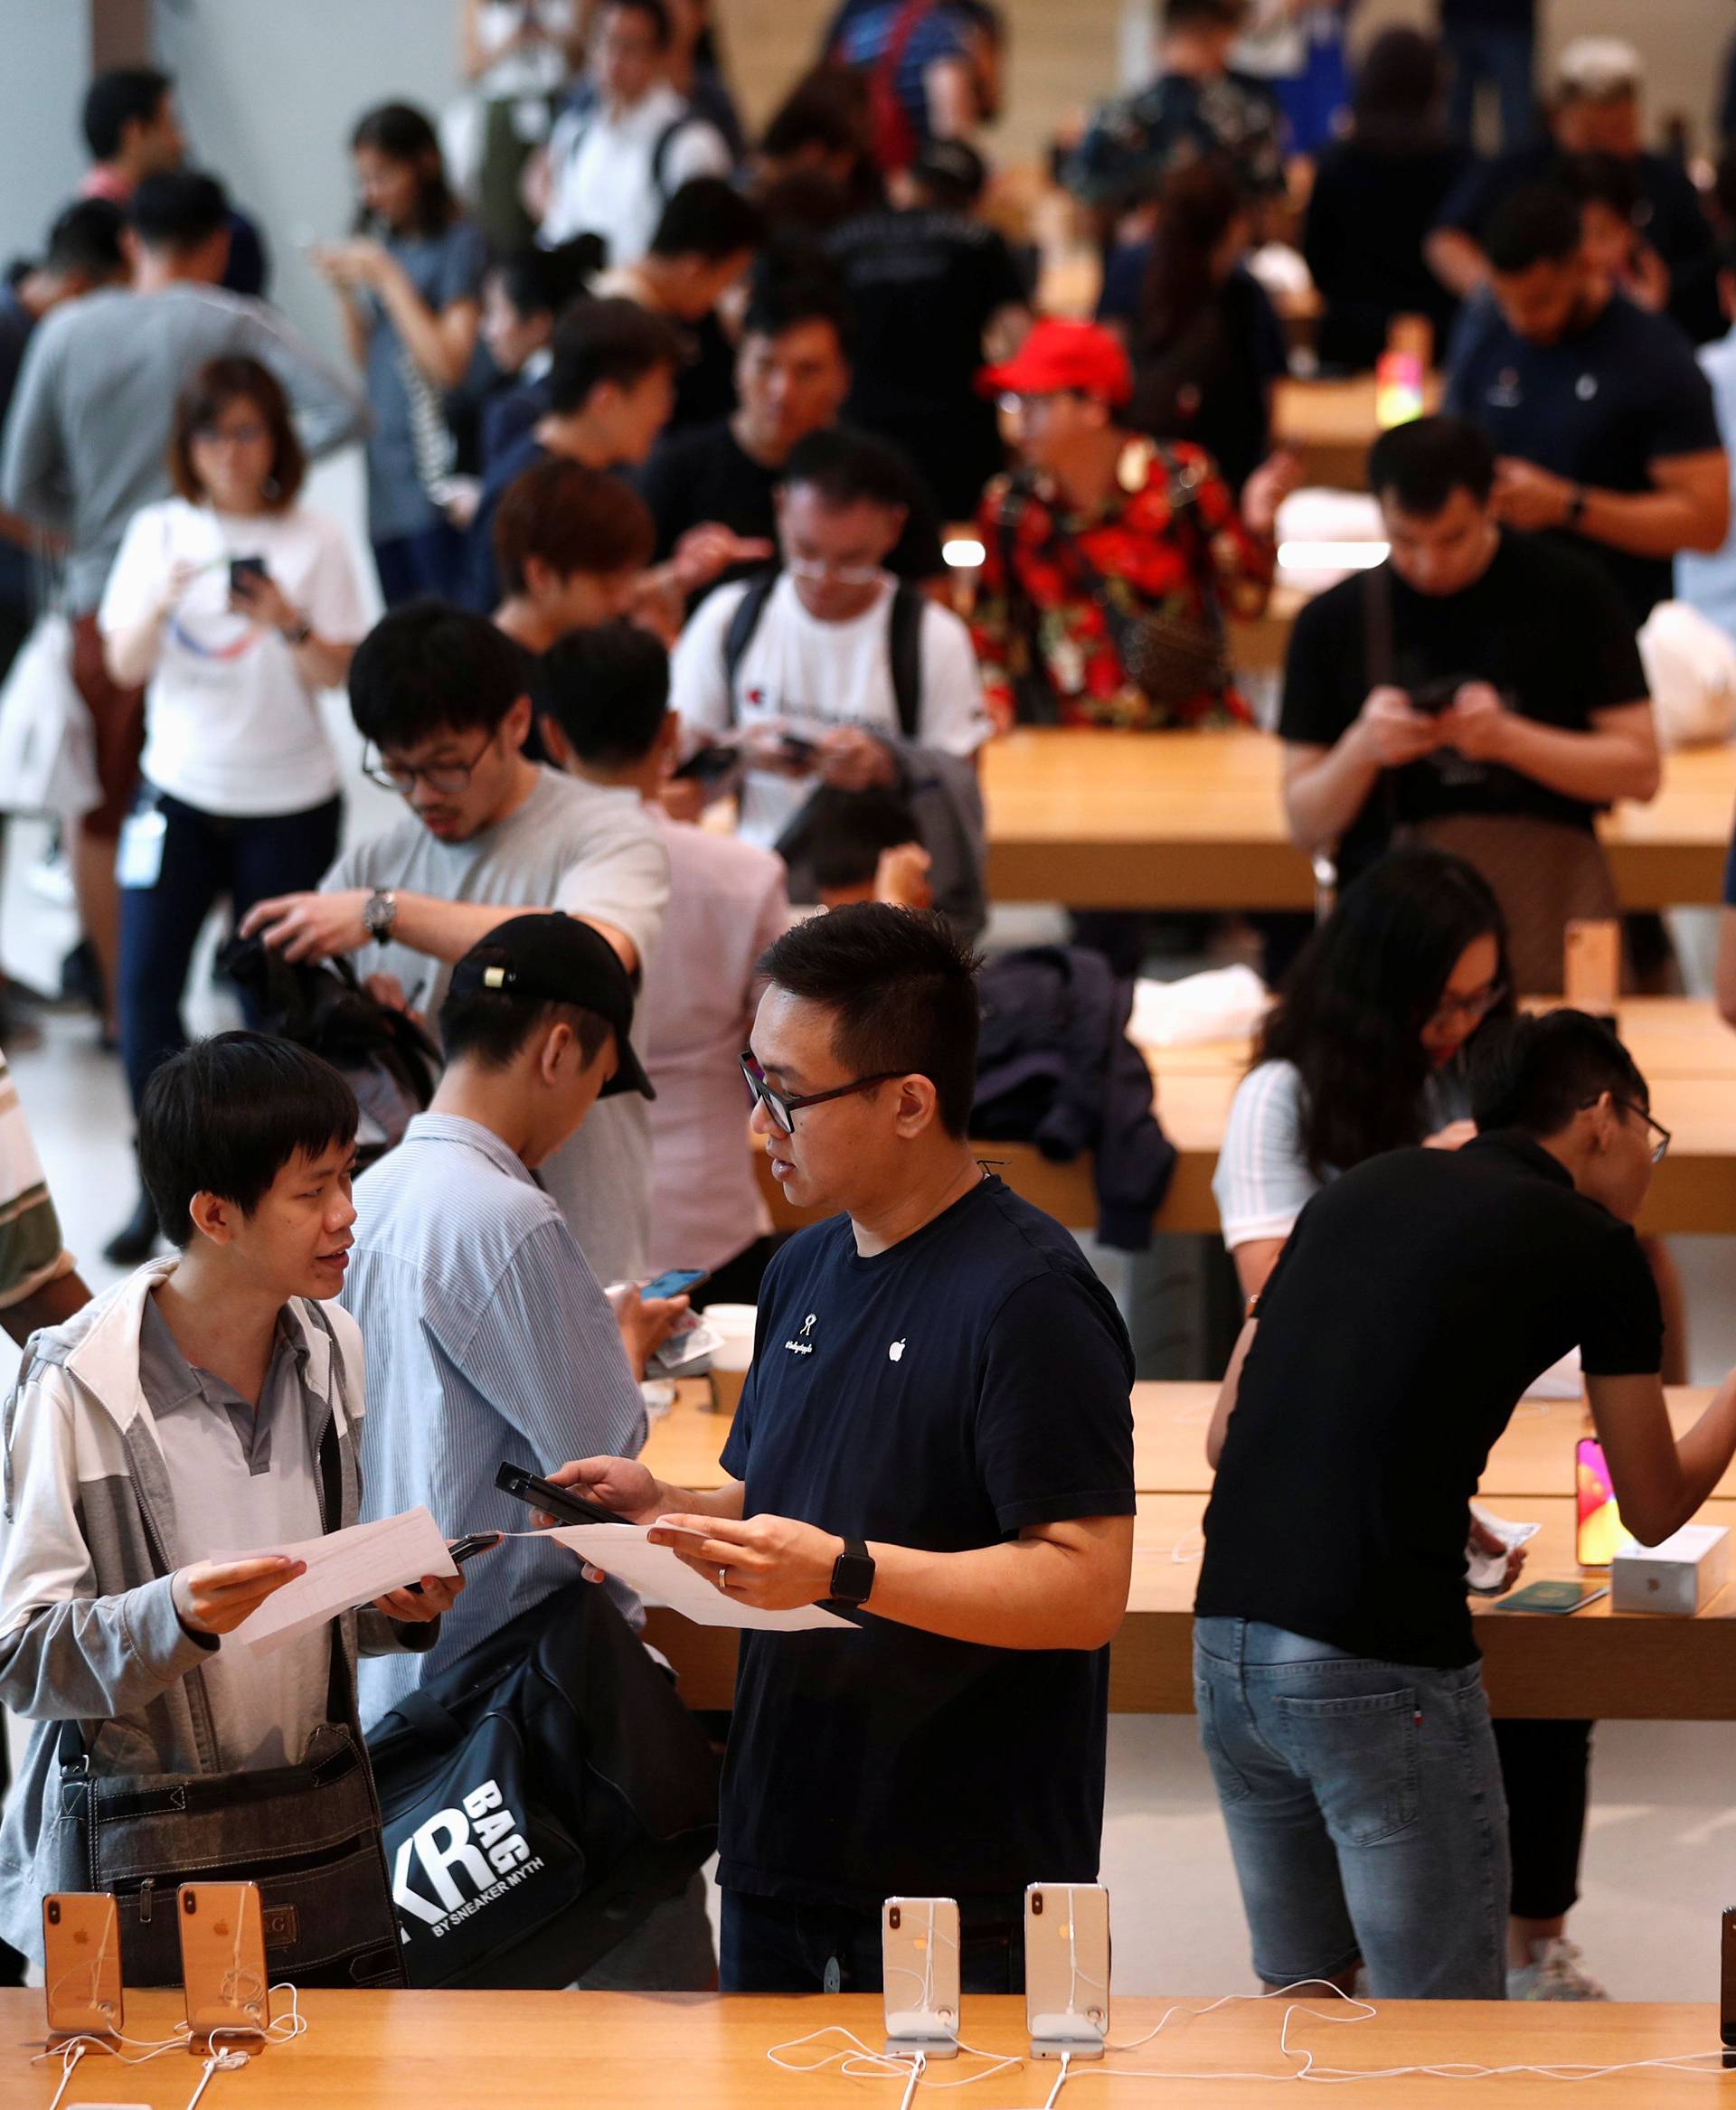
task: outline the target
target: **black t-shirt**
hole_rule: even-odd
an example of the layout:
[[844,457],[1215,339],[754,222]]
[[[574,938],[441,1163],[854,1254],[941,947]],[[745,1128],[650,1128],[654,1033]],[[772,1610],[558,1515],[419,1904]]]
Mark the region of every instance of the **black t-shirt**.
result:
[[[787,1515],[841,1534],[945,1553],[992,1547],[1033,1524],[1134,1512],[1130,1344],[1112,1300],[1064,1229],[990,1176],[928,1226],[881,1255],[860,1258],[847,1217],[802,1232],[774,1258],[760,1292],[754,1364],[722,1461],[746,1483],[745,1512]],[[1013,1899],[1033,1879],[1095,1880],[1100,1851],[1109,1652],[1022,1651],[968,1644],[859,1613],[860,1632],[745,1633],[722,1796],[720,1885],[742,1891],[873,1907],[894,1891]]]
[[1136,388],[1126,422],[1159,438],[1191,442],[1207,452],[1236,495],[1270,452],[1269,392],[1288,364],[1282,329],[1267,293],[1251,274],[1240,268],[1231,272],[1199,314],[1160,345],[1150,340],[1142,326],[1143,289],[1129,325]]
[[1438,351],[1443,351],[1458,304],[1423,260],[1422,243],[1470,157],[1462,146],[1447,142],[1406,153],[1380,152],[1352,138],[1329,145],[1319,159],[1307,208],[1303,249],[1324,304],[1316,346],[1322,365],[1360,371],[1373,368],[1385,348],[1389,325],[1400,314],[1424,314],[1434,325]]
[[[1533,344],[1514,333],[1491,298],[1467,310],[1454,344],[1443,408],[1482,424],[1498,450],[1590,486],[1619,493],[1642,493],[1654,488],[1648,467],[1654,461],[1719,449],[1722,444],[1709,385],[1682,333],[1667,318],[1647,314],[1617,294],[1586,328],[1551,345]],[[1621,587],[1637,626],[1673,589],[1672,559],[1636,556],[1587,538],[1564,535],[1561,539],[1595,556]]]
[[[1413,695],[1443,681],[1486,680],[1524,717],[1567,730],[1587,731],[1595,712],[1643,701],[1648,688],[1628,616],[1606,579],[1586,557],[1544,539],[1503,531],[1497,553],[1481,578],[1458,595],[1426,596],[1405,584],[1389,563],[1345,579],[1302,608],[1288,647],[1278,730],[1286,742],[1330,747],[1348,730],[1377,682],[1390,680]],[[1499,765],[1471,761],[1447,749],[1382,777],[1340,846],[1340,873],[1348,880],[1380,853],[1395,827],[1448,814],[1519,813],[1590,828],[1596,810]],[[1369,667],[1369,596],[1385,589],[1390,611],[1391,662],[1385,668]]]
[[921,466],[948,521],[973,517],[984,485],[1005,464],[995,407],[976,390],[976,377],[985,363],[983,334],[995,314],[1028,297],[1008,243],[997,231],[957,213],[905,211],[873,213],[850,221],[835,232],[828,244],[845,278],[857,321],[852,391],[844,410],[847,420],[892,441]]
[[684,325],[693,355],[677,374],[675,403],[666,429],[672,430],[696,426],[731,416],[736,406],[735,349],[714,312],[710,310],[698,323]]
[[[710,424],[664,435],[635,480],[650,506],[657,525],[659,560],[667,557],[686,530],[704,523],[718,522],[744,537],[775,539],[778,473],[754,461],[737,443],[727,418]],[[912,470],[912,503],[904,531],[887,562],[897,576],[920,580],[941,575],[946,570],[933,502]],[[716,584],[749,576],[759,565],[747,563],[722,575]]]
[[1575,1345],[1590,1377],[1651,1374],[1661,1367],[1662,1318],[1655,1285],[1632,1228],[1574,1190],[1568,1172],[1535,1142],[1502,1131],[1452,1152],[1414,1147],[1370,1159],[1324,1189],[1304,1210],[1265,1288],[1209,1505],[1196,1614],[1263,1621],[1365,1657],[1447,1669],[1477,1657],[1466,1593],[1467,1512],[1489,1455],[1528,1384]]
[[[1694,269],[1712,255],[1716,242],[1692,178],[1678,163],[1669,157],[1642,151],[1634,163],[1639,197],[1635,230],[1657,253],[1671,272],[1670,313],[1698,341],[1722,334],[1723,325],[1715,307],[1707,315],[1703,272]],[[1438,225],[1467,233],[1480,243],[1495,209],[1517,190],[1553,179],[1565,158],[1553,142],[1543,141],[1470,165],[1441,206]]]

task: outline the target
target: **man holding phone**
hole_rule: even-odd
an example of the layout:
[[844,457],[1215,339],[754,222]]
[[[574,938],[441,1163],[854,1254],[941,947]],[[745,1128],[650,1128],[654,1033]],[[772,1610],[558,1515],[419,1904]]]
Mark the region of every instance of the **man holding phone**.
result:
[[881,1900],[892,1894],[954,1896],[961,1907],[965,1991],[1017,1992],[1023,1983],[1022,1894],[1030,1881],[1094,1882],[1101,1847],[1109,1644],[1126,1609],[1133,1553],[1132,1351],[1115,1305],[1068,1234],[974,1161],[967,1140],[979,1008],[972,958],[934,915],[861,903],[804,922],[772,946],[744,1070],[754,1097],[753,1126],[791,1203],[841,1210],[779,1249],[761,1286],[754,1362],[722,1455],[725,1484],[706,1493],[665,1484],[632,1459],[591,1456],[550,1476],[653,1532],[732,1603],[777,1609],[829,1601],[860,1631],[744,1632],[721,1812],[722,1983],[728,1991],[870,1991],[881,1985]]
[[1505,1993],[1510,1861],[1502,1779],[1466,1596],[1466,1507],[1524,1388],[1570,1348],[1580,1347],[1590,1406],[1627,1523],[1646,1544],[1662,1540],[1694,1516],[1736,1452],[1736,1373],[1683,1438],[1674,1437],[1659,1375],[1663,1330],[1657,1295],[1632,1226],[1670,1138],[1650,1115],[1646,1083],[1613,1032],[1583,1013],[1563,1010],[1502,1028],[1472,1076],[1478,1137],[1457,1152],[1411,1148],[1372,1158],[1325,1188],[1303,1211],[1237,1345],[1207,1440],[1216,1474],[1195,1609],[1195,1681],[1201,1732],[1229,1830],[1259,1973],[1269,1986],[1322,1977],[1349,1989],[1360,1962],[1374,1998],[1501,1999]]
[[[1291,838],[1307,852],[1335,851],[1342,883],[1376,859],[1396,832],[1467,815],[1550,824],[1589,839],[1597,812],[1618,799],[1649,800],[1659,784],[1659,763],[1646,679],[1625,608],[1589,557],[1498,525],[1493,504],[1496,459],[1491,443],[1469,420],[1435,416],[1383,433],[1369,455],[1369,485],[1379,502],[1391,554],[1382,565],[1354,574],[1309,602],[1297,617],[1288,655],[1278,731],[1285,743],[1284,797]],[[1560,929],[1552,941],[1559,991]],[[1501,896],[1499,874],[1485,871]]]

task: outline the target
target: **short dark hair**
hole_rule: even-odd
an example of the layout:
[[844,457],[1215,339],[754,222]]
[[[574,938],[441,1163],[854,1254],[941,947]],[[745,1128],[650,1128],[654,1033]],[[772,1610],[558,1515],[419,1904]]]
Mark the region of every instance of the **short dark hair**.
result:
[[877,788],[852,792],[823,785],[809,799],[794,827],[779,844],[791,862],[805,865],[817,889],[827,891],[869,885],[876,877],[880,857],[885,851],[920,840],[920,833],[909,803],[894,790]]
[[1496,455],[1488,436],[1473,421],[1458,416],[1439,415],[1410,420],[1383,431],[1370,451],[1367,467],[1368,486],[1377,499],[1390,499],[1400,511],[1421,520],[1439,514],[1455,490],[1465,489],[1480,506],[1487,502],[1494,485]]
[[561,457],[552,457],[523,472],[507,488],[497,506],[494,529],[494,551],[503,590],[511,596],[525,590],[525,563],[532,556],[542,560],[563,579],[577,573],[608,575],[645,567],[656,552],[656,523],[646,500],[619,476]]
[[125,125],[132,121],[149,126],[174,84],[173,76],[152,68],[116,68],[97,74],[87,90],[81,110],[81,128],[89,150],[95,161],[108,162],[121,150]]
[[527,687],[519,650],[486,617],[434,600],[422,598],[390,610],[355,649],[347,680],[352,716],[359,732],[381,749],[410,748],[444,731],[495,730]]
[[44,268],[54,274],[76,273],[98,280],[118,278],[128,268],[121,239],[127,224],[126,213],[112,200],[89,198],[77,201],[59,213],[48,231],[43,260]]
[[756,335],[772,338],[813,321],[831,325],[845,356],[849,356],[855,318],[846,293],[835,271],[821,268],[819,260],[801,262],[792,268],[787,259],[767,255],[756,269],[741,325],[741,339]]
[[230,210],[227,196],[221,184],[207,174],[178,170],[146,177],[137,184],[129,205],[129,221],[140,242],[148,249],[182,256],[190,253],[229,227]]
[[1170,32],[1194,27],[1238,29],[1242,26],[1247,12],[1246,0],[1164,0],[1162,14],[1164,31]]
[[696,256],[714,265],[755,249],[762,237],[763,221],[758,206],[722,177],[702,176],[683,183],[665,205],[650,246],[650,253],[664,258]]
[[580,297],[571,302],[559,316],[553,336],[548,385],[550,409],[559,416],[580,412],[595,390],[607,381],[629,388],[658,366],[679,368],[687,357],[687,340],[672,323],[627,299]]
[[666,51],[672,42],[674,31],[672,17],[664,0],[605,0],[598,11],[599,16],[616,9],[624,9],[644,15],[652,24],[657,51]]
[[867,86],[855,69],[828,62],[815,69],[797,81],[769,120],[760,138],[760,154],[770,161],[788,161],[810,148],[827,155],[848,153],[867,155],[872,128]]
[[1612,1029],[1586,1013],[1560,1008],[1541,1016],[1518,1014],[1478,1038],[1470,1079],[1472,1112],[1479,1131],[1511,1128],[1538,1138],[1557,1135],[1571,1123],[1578,1110],[1606,1093],[1649,1110],[1649,1087],[1631,1056]]
[[840,425],[820,429],[803,437],[789,452],[779,479],[786,490],[800,485],[812,489],[828,507],[840,508],[861,503],[890,508],[909,508],[912,504],[911,474],[898,451],[882,439]]
[[[509,991],[479,989],[448,993],[439,1013],[439,1040],[448,1065],[465,1058],[491,1071],[507,1068],[534,1035],[560,1022],[570,1024],[578,1041],[582,1064],[588,1068],[614,1032],[612,1025],[598,1013],[583,1007],[551,1002],[541,997],[528,999]],[[503,947],[495,957],[485,943],[466,956],[482,965],[511,966],[513,956]]]
[[311,1158],[354,1140],[359,1118],[356,1098],[345,1079],[324,1060],[293,1042],[252,1031],[233,1031],[197,1042],[165,1060],[150,1078],[140,1109],[137,1143],[141,1176],[165,1239],[184,1248],[195,1235],[189,1207],[198,1193],[208,1192],[251,1215],[285,1166],[299,1154]]
[[1565,263],[1578,252],[1581,240],[1580,201],[1560,182],[1527,185],[1502,201],[1493,211],[1485,231],[1484,246],[1492,271],[1501,275],[1516,275],[1529,270],[1540,263]]
[[1608,153],[1587,153],[1566,156],[1558,169],[1558,182],[1581,205],[1599,203],[1632,223],[1643,200],[1636,165],[1631,161]]
[[578,295],[585,283],[603,268],[608,250],[600,237],[588,231],[552,249],[528,248],[511,252],[494,267],[506,302],[518,316],[557,315]]
[[272,449],[268,511],[283,512],[294,503],[304,481],[306,460],[284,389],[274,373],[259,361],[244,356],[228,356],[208,362],[177,400],[170,448],[170,473],[175,492],[193,504],[204,504],[207,495],[193,468],[191,446],[195,438],[210,430],[222,412],[237,400],[252,402],[270,434]]
[[[431,119],[414,105],[395,101],[377,105],[363,114],[353,128],[349,146],[352,154],[364,147],[417,174],[417,190],[410,223],[410,231],[430,237],[441,233],[459,217],[460,208],[448,178],[438,133]],[[358,231],[366,231],[372,219],[364,206],[357,220]]]
[[760,971],[783,992],[833,1013],[833,1043],[839,1060],[854,1076],[921,1074],[934,1085],[941,1126],[957,1138],[967,1135],[975,1093],[979,1013],[976,957],[938,914],[871,903],[846,905],[798,924],[773,944],[760,961]]
[[605,768],[631,767],[647,757],[666,719],[670,684],[668,654],[660,641],[635,623],[618,620],[570,633],[541,657],[535,672],[538,708],[553,720],[580,761]]

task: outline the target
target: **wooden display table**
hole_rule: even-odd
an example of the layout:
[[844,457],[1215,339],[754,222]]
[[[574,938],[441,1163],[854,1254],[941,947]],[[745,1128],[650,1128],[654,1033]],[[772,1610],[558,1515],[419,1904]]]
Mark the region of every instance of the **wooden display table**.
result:
[[[1619,1012],[1620,1032],[1652,1088],[1654,1112],[1674,1135],[1669,1154],[1653,1178],[1640,1227],[1650,1233],[1736,1233],[1736,1033],[1724,1026],[1710,1002],[1656,997],[1626,1003]],[[1175,1174],[1153,1227],[1165,1232],[1213,1233],[1220,1226],[1211,1185],[1234,1091],[1249,1063],[1249,1043],[1238,1040],[1148,1052],[1158,1117],[1179,1154]],[[1098,1218],[1090,1158],[1052,1164],[1028,1145],[983,1142],[976,1147],[1015,1191],[1069,1226],[1088,1229]],[[771,1180],[762,1152],[755,1154],[761,1183],[778,1229],[790,1229],[812,1219],[790,1209]]]
[[[1303,486],[1322,486],[1360,492],[1366,489],[1366,457],[1380,431],[1376,412],[1376,381],[1373,373],[1334,379],[1279,378],[1273,391],[1272,424],[1274,445],[1289,448],[1298,457]],[[1429,376],[1424,386],[1425,409],[1433,410],[1439,402],[1441,384],[1439,376]]]
[[[835,2063],[803,2075],[773,2068],[766,2052],[826,2029],[844,2028],[877,2050],[883,2036],[878,1996],[798,1997],[558,1992],[309,1992],[301,1999],[308,2033],[212,2080],[206,2099],[217,2110],[422,2110],[489,2104],[530,2110],[847,2110],[852,2104],[897,2105],[897,2082],[843,2079]],[[1373,2019],[1348,2027],[1325,1994],[1291,2018],[1290,2045],[1334,2069],[1381,2074],[1406,2066],[1474,2060],[1484,2067],[1650,2060],[1717,2049],[1718,2017],[1711,2005],[1383,2002]],[[1192,2086],[1164,2076],[1283,2076],[1301,2064],[1279,2051],[1287,2001],[1246,2000],[1202,2016],[1207,1999],[1115,1998],[1110,2015],[1115,2041],[1132,2042],[1180,2006],[1155,2042],[1069,2073],[1060,2110],[1185,2104],[1263,2110],[1274,2100],[1270,2080],[1224,2077]],[[963,2021],[968,2043],[1024,2062],[957,2099],[995,2110],[1037,2110],[1056,2086],[1059,2066],[1030,2061],[1022,1999],[966,1995]],[[74,2076],[69,2108],[101,2100],[183,2110],[201,2071],[200,2062],[176,2052],[137,2068],[90,2056]],[[7,2047],[0,2105],[46,2110],[60,2078],[60,2062],[29,2065],[44,2035],[40,1991],[0,1990],[0,2038]],[[1539,2076],[1484,2080],[1379,2079],[1354,2096],[1385,2110],[1434,2110],[1447,2095],[1474,2110],[1526,2110],[1553,2092]],[[1703,2072],[1644,2070],[1586,2084],[1590,2104],[1675,2110],[1736,2103],[1736,2076],[1720,2077],[1711,2059]],[[158,2039],[183,2015],[178,1992],[127,1993],[128,2033]],[[936,2069],[938,2086],[984,2069],[966,2060]],[[825,2055],[825,2042],[786,2054],[796,2061]],[[1107,2086],[1101,2075],[1118,2068],[1129,2076]]]
[[[1113,732],[1072,729],[1023,729],[983,749],[992,900],[1062,901],[1074,907],[1138,909],[1308,909],[1315,900],[1310,867],[1285,834],[1280,798],[1281,749],[1275,738],[1251,731]],[[1664,787],[1651,805],[1619,806],[1599,826],[1625,907],[1637,909],[1717,901],[1736,803],[1736,746],[1688,749],[1665,758]]]

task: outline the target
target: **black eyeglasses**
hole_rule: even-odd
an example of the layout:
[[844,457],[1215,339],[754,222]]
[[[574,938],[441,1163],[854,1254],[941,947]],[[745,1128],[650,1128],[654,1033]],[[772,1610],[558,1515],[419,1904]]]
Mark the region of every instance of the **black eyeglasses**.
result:
[[787,1135],[794,1135],[794,1114],[806,1107],[856,1094],[906,1073],[902,1072],[877,1073],[827,1090],[791,1097],[771,1087],[750,1050],[743,1050],[739,1060],[751,1106],[764,1104],[775,1126]]
[[475,769],[499,736],[491,733],[467,763],[439,763],[423,766],[387,765],[377,756],[370,762],[369,749],[363,749],[363,773],[371,782],[409,798],[419,778],[432,791],[441,796],[457,796],[467,787]]
[[[1611,1103],[1616,1107],[1638,1117],[1655,1135],[1657,1140],[1653,1144],[1650,1154],[1652,1163],[1656,1167],[1664,1162],[1672,1140],[1672,1134],[1653,1117],[1646,1109],[1637,1103],[1619,1098],[1611,1094]],[[1596,1099],[1580,1103],[1582,1111],[1593,1107],[1598,1103]]]

